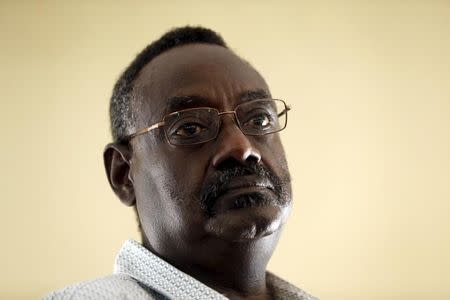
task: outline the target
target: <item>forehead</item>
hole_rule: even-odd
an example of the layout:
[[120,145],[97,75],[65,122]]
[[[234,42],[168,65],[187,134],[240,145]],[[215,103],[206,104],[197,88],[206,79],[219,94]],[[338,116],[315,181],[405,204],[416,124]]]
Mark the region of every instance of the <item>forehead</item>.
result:
[[[202,106],[206,105],[223,110],[233,109],[236,104],[246,99],[243,95],[253,94],[256,90],[269,95],[269,90],[264,80],[257,71],[229,50],[220,46],[204,44],[190,44],[171,49],[158,56],[142,69],[135,83],[135,90],[139,97],[140,115],[146,120],[146,115],[158,118],[170,111],[170,99],[195,96],[190,99],[202,99]],[[189,105],[189,101],[186,101],[185,105]]]

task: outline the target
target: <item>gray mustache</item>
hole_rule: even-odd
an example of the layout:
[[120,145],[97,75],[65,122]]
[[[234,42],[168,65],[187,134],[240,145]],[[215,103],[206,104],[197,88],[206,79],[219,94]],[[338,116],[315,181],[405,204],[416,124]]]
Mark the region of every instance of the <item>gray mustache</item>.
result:
[[[252,175],[256,176],[257,179],[264,180],[268,180],[271,184],[277,197],[278,204],[284,204],[282,202],[284,186],[291,181],[289,177],[283,180],[276,175],[269,168],[257,163],[251,163],[245,166],[236,162],[237,163],[230,163],[223,166],[203,185],[200,195],[201,207],[205,214],[209,217],[215,216],[214,207],[217,199],[224,191],[224,189],[234,178],[243,176]],[[257,196],[252,196],[258,198]]]

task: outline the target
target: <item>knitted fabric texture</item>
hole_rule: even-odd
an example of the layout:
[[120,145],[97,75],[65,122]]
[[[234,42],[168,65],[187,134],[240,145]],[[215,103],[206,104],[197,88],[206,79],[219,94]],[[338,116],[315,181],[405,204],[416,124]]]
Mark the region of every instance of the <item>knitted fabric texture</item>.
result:
[[[135,299],[139,300],[158,299],[180,299],[219,300],[228,298],[174,267],[151,252],[134,240],[129,240],[124,243],[116,258],[113,275],[98,279],[75,284],[58,291],[53,292],[46,296],[43,300],[111,299]],[[267,271],[266,276],[267,288],[271,291],[275,299],[318,300],[305,292],[271,273]]]

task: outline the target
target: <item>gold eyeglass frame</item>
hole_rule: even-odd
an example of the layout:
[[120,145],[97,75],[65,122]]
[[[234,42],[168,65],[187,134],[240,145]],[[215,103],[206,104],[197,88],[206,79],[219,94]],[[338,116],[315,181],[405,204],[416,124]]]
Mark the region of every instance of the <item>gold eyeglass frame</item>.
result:
[[[202,107],[190,108],[177,111],[170,113],[165,115],[161,121],[154,124],[148,127],[138,130],[138,131],[123,138],[123,141],[128,142],[135,137],[149,132],[157,128],[163,127],[166,123],[165,121],[167,117],[184,112],[193,110],[204,109],[215,110],[219,118],[221,115],[230,114],[234,114],[234,119],[239,128],[244,135],[253,136],[262,136],[279,132],[286,128],[288,120],[288,116],[287,112],[291,110],[291,106],[287,105],[285,101],[281,99],[264,98],[262,99],[256,99],[253,101],[266,100],[271,100],[280,101],[285,105],[285,109],[278,114],[279,118],[282,114],[286,114],[286,118],[284,126],[278,130],[262,134],[247,134],[242,130],[241,125],[237,117],[236,108],[243,104],[247,104],[249,102],[244,102],[237,105],[234,110],[230,111],[219,112],[217,109],[209,107]],[[167,134],[166,130],[164,130],[166,138],[170,145],[179,146],[188,146],[200,144],[210,141],[215,139],[220,131],[220,128],[215,135],[215,136],[203,141],[190,144],[183,145],[177,144],[172,144]]]

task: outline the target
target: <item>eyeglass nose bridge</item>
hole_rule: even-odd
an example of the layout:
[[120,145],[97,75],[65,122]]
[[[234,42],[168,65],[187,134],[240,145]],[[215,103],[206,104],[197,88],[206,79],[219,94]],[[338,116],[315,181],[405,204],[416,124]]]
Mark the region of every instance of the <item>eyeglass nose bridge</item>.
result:
[[218,112],[218,116],[220,119],[219,127],[218,132],[220,131],[220,127],[222,126],[222,119],[220,117],[223,115],[231,114],[234,115],[234,120],[240,130],[245,134],[244,132],[243,132],[238,119],[237,116],[235,109],[234,111],[228,111]]
[[219,112],[218,115],[219,116],[226,114],[234,114],[236,117],[236,111],[226,111],[222,112]]
[[231,114],[234,115],[234,121],[240,131],[243,135],[247,136],[247,134],[243,129],[241,126],[240,122],[237,115],[236,110],[232,110],[234,111],[228,111],[218,112],[217,115],[219,119],[219,123],[214,137],[211,139],[216,139],[220,133],[222,129],[222,125],[223,123],[221,118],[219,118],[223,115]]

